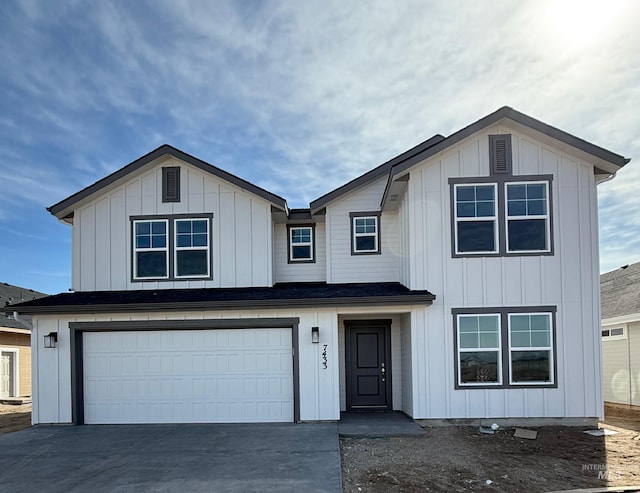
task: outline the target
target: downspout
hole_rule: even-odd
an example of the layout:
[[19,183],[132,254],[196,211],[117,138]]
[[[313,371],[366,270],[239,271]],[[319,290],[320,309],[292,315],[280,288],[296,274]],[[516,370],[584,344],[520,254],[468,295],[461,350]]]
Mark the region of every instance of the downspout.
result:
[[17,311],[13,311],[13,318],[20,324],[25,328],[31,331],[33,327],[32,328],[32,323],[29,322],[25,319],[21,317]]

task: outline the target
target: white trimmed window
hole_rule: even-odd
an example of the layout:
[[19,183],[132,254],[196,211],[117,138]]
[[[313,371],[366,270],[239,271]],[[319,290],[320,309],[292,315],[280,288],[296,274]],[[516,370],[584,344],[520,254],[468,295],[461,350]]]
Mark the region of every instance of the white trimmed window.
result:
[[164,219],[162,220],[139,220],[133,222],[134,240],[133,265],[134,273],[134,279],[140,280],[149,279],[165,279],[169,277],[168,232],[168,220]]
[[174,227],[175,237],[175,251],[174,266],[176,278],[187,278],[210,277],[209,219],[198,218],[196,219],[176,219]]
[[182,214],[159,217],[151,216],[131,216],[132,260],[132,281],[152,281],[198,279],[211,279],[211,227],[213,215],[194,216]]
[[455,198],[455,253],[460,254],[477,254],[498,253],[497,200],[497,184],[456,184],[454,188]]
[[553,353],[552,322],[550,313],[537,313],[519,314],[509,314],[510,383],[514,385],[523,384],[544,384],[553,383],[554,379],[553,370]]
[[456,388],[490,388],[555,387],[555,352],[554,341],[555,307],[515,307],[511,308],[497,307],[481,309],[471,309],[467,308],[453,309],[455,334],[456,360]]
[[300,227],[289,227],[289,262],[314,262],[313,227],[309,226],[302,226]]
[[379,225],[378,216],[361,216],[361,217],[352,217],[352,235],[353,243],[352,248],[353,253],[379,253]]
[[500,314],[494,314],[472,315],[457,315],[458,337],[458,385],[488,385],[501,383],[501,359]]
[[618,327],[602,328],[602,335],[603,341],[617,340],[622,339],[626,339],[626,332],[624,326]]
[[508,253],[550,252],[549,193],[548,189],[549,185],[546,181],[538,182],[510,182],[505,184],[506,190],[506,237]]

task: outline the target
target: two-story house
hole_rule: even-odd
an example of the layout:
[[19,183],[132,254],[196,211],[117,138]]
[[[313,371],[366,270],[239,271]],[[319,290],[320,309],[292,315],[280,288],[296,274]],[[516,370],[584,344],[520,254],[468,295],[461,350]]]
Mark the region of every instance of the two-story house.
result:
[[565,422],[586,423],[602,415],[598,257],[597,184],[612,177],[628,160],[505,106],[448,137],[437,135],[311,203],[309,209],[289,209],[283,198],[172,147],[163,146],[49,208],[50,213],[72,227],[72,292],[16,305],[10,309],[33,316],[33,423],[79,423],[253,422],[339,420],[341,411],[399,410],[416,419],[565,418]]

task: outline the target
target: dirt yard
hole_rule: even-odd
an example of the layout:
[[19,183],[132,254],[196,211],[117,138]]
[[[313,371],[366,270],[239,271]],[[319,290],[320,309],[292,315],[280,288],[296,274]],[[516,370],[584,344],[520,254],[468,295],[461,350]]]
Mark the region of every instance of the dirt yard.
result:
[[17,405],[10,405],[0,404],[0,435],[20,430],[31,426],[31,404]]
[[341,442],[343,489],[346,493],[357,492],[435,492],[518,491],[537,492],[610,486],[640,486],[640,412],[629,412],[625,407],[607,407],[605,423],[600,426],[619,432],[615,435],[596,437],[582,433],[585,428],[563,427],[540,427],[535,441],[513,437],[514,429],[504,429],[493,435],[482,434],[476,427],[428,427],[423,437],[364,439],[342,438]]

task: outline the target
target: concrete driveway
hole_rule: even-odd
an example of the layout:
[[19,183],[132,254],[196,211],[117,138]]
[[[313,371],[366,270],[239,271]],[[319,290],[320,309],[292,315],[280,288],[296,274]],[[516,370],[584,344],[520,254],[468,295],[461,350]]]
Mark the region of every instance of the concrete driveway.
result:
[[336,423],[328,424],[234,424],[41,426],[0,436],[0,484],[3,491],[22,492],[44,491],[51,492],[87,491],[98,492],[206,492],[218,491],[231,492],[341,492],[339,443]]

